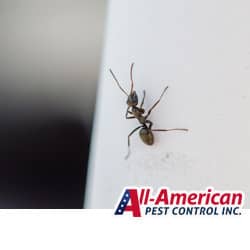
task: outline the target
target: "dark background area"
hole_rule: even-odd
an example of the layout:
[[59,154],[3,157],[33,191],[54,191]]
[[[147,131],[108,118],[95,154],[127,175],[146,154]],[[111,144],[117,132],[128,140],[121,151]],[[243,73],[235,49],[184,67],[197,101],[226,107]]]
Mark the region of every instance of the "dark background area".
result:
[[105,16],[106,1],[94,0],[73,1],[39,0],[35,1],[27,0],[22,1],[14,0],[0,0],[0,208],[82,208],[84,199],[90,138],[95,104],[96,89],[99,73]]
[[0,149],[0,197],[1,199],[0,208],[82,208],[83,204],[84,192],[86,177],[88,153],[89,141],[89,135],[81,122],[71,117],[48,117],[39,121],[27,120],[22,122],[18,121],[9,121],[1,125],[0,130],[0,136],[1,140]]

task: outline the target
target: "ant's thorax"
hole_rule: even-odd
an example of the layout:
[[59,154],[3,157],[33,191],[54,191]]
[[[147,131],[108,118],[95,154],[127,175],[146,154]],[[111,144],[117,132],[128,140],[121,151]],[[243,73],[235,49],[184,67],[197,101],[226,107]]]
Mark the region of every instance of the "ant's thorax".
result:
[[146,111],[142,108],[138,108],[140,107],[133,106],[132,108],[132,112],[133,114],[141,124],[145,124],[145,120],[146,120],[144,116],[143,115],[145,112]]

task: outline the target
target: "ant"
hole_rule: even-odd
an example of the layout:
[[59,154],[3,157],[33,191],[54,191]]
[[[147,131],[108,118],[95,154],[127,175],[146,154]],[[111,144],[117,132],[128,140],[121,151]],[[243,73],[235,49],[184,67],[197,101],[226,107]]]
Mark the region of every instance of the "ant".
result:
[[130,76],[131,84],[130,93],[128,94],[121,86],[119,82],[111,69],[109,69],[110,72],[118,86],[124,94],[128,97],[127,100],[127,104],[128,106],[125,115],[126,119],[136,119],[139,121],[140,125],[131,132],[128,136],[128,152],[126,156],[125,157],[127,160],[130,154],[130,137],[139,129],[140,129],[139,134],[140,137],[145,144],[149,145],[153,145],[154,141],[153,131],[156,132],[162,132],[178,130],[179,131],[187,131],[189,130],[184,128],[162,129],[152,129],[153,123],[152,121],[148,120],[148,118],[154,108],[158,105],[168,88],[168,86],[165,87],[160,97],[153,105],[148,111],[146,115],[144,115],[145,111],[143,108],[146,92],[147,91],[143,90],[143,97],[139,107],[137,106],[138,104],[138,97],[136,91],[134,90],[133,73],[133,69],[134,63],[132,63],[130,69]]

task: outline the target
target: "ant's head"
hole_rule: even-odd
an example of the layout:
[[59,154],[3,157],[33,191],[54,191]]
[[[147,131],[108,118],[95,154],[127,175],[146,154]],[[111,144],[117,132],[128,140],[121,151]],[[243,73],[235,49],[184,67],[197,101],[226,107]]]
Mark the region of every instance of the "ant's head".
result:
[[136,91],[132,91],[132,92],[129,96],[128,94],[127,105],[131,107],[131,106],[134,107],[132,106],[137,106],[138,102],[138,97],[136,93]]

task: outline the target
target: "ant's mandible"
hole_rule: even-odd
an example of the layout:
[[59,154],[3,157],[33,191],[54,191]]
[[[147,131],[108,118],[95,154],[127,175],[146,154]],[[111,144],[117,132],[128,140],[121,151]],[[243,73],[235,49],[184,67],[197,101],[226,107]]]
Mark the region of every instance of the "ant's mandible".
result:
[[133,73],[133,69],[134,63],[132,63],[130,69],[130,76],[131,84],[130,93],[128,94],[121,86],[119,82],[111,69],[109,70],[114,79],[118,86],[124,94],[128,97],[127,100],[127,104],[128,106],[125,115],[126,119],[137,119],[141,125],[134,129],[128,136],[128,153],[125,158],[126,159],[129,157],[130,153],[130,137],[139,129],[140,129],[139,133],[140,137],[144,143],[148,145],[153,145],[154,141],[153,131],[158,132],[175,131],[173,130],[183,131],[187,131],[189,130],[184,128],[162,129],[152,129],[153,124],[152,121],[148,120],[148,118],[152,111],[158,104],[162,98],[168,88],[168,86],[165,87],[160,97],[153,105],[148,111],[146,115],[144,115],[145,111],[143,108],[146,92],[147,91],[143,90],[143,97],[139,107],[137,106],[138,104],[138,97],[136,91],[134,90]]

